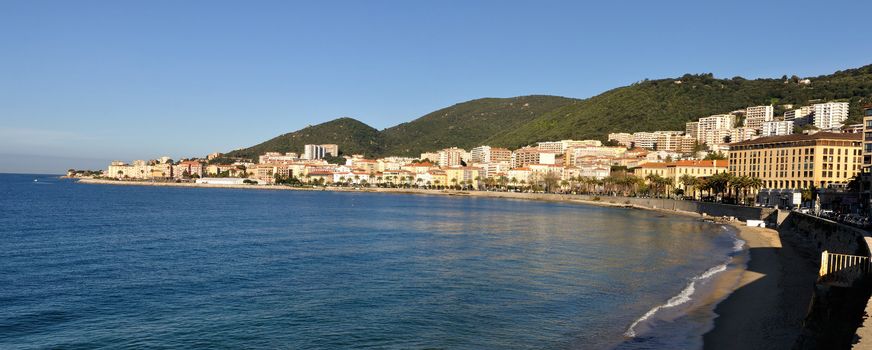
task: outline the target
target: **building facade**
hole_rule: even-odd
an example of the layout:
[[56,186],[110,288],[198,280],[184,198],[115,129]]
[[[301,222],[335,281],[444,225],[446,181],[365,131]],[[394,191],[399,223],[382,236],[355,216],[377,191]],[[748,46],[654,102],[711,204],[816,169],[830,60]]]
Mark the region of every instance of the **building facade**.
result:
[[766,106],[759,106],[747,107],[745,111],[745,117],[744,126],[750,128],[757,130],[761,130],[764,122],[772,121],[774,116],[774,111],[773,106],[770,105]]
[[769,189],[803,189],[812,187],[825,188],[832,184],[845,184],[859,172],[861,165],[862,139],[860,134],[819,132],[814,134],[797,134],[782,136],[765,137],[730,145],[729,160],[729,171],[737,176],[747,176],[759,178],[763,181],[763,187]]
[[767,137],[768,136],[780,136],[789,135],[793,133],[794,124],[794,120],[786,120],[782,121],[772,121],[764,122],[762,128],[761,136]]
[[814,104],[813,107],[814,108],[813,117],[815,127],[825,130],[837,129],[842,127],[849,114],[849,102],[827,102],[829,103]]

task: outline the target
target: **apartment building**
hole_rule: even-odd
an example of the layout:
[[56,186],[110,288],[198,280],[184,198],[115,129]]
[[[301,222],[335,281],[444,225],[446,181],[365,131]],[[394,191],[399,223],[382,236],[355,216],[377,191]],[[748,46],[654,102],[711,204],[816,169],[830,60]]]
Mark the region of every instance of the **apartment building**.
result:
[[533,147],[524,147],[513,152],[511,162],[513,168],[525,167],[531,164],[556,164],[556,153],[543,151]]
[[463,149],[455,147],[451,147],[438,151],[438,158],[437,162],[441,167],[460,166],[462,162],[468,158],[468,153]]
[[506,161],[511,161],[511,151],[505,148],[501,148],[488,146],[479,146],[470,150],[470,163],[496,163]]
[[608,141],[614,141],[624,146],[628,147],[632,146],[634,139],[633,134],[627,133],[608,133]]
[[697,131],[697,139],[700,143],[704,143],[711,147],[726,143],[726,139],[730,136],[731,130],[733,129],[736,122],[736,117],[732,114],[721,114],[700,118]]
[[803,126],[808,124],[812,124],[813,120],[814,110],[814,106],[806,106],[798,108],[785,111],[784,116],[784,121],[793,121],[795,126]]
[[872,173],[872,104],[863,109],[863,148],[862,152],[863,156],[863,173]]
[[563,140],[557,141],[538,142],[536,148],[542,151],[546,152],[557,153],[559,154],[564,152],[567,148],[572,147],[583,147],[587,146],[592,147],[598,147],[602,146],[602,142],[598,140]]
[[772,136],[780,136],[789,135],[793,133],[794,125],[794,120],[785,120],[783,121],[772,121],[764,122],[763,125],[761,135],[765,137]]
[[845,184],[859,172],[862,162],[862,135],[858,134],[819,132],[812,134],[797,134],[759,138],[730,145],[729,160],[729,171],[738,176],[749,176],[761,179],[766,189],[804,189],[813,186],[824,188],[831,184]]
[[730,142],[739,142],[754,139],[757,135],[757,131],[759,130],[749,127],[738,127],[730,130]]
[[745,116],[744,125],[745,127],[757,130],[761,130],[764,122],[772,121],[774,116],[774,111],[773,106],[770,105],[766,106],[759,106],[747,107],[745,110]]
[[286,163],[293,162],[299,160],[299,156],[297,153],[293,152],[282,153],[278,152],[267,152],[259,156],[258,163],[273,163],[282,162]]
[[698,122],[687,122],[685,126],[685,135],[688,135],[692,137],[697,140],[700,140],[699,129],[699,124],[701,124],[697,121]]
[[840,128],[842,127],[849,114],[849,102],[828,102],[813,105],[814,110],[813,117],[815,127],[825,130],[830,130]]

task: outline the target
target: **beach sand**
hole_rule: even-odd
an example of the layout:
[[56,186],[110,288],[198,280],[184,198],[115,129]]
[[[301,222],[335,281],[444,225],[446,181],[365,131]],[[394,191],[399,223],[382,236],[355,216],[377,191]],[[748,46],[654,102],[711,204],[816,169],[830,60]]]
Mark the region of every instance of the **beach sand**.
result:
[[790,349],[801,331],[802,323],[808,309],[817,275],[817,267],[812,259],[792,243],[782,244],[782,238],[776,230],[735,225],[739,230],[739,237],[745,241],[750,253],[747,269],[740,272],[739,283],[735,290],[714,309],[718,316],[715,320],[714,329],[704,335],[704,349]]

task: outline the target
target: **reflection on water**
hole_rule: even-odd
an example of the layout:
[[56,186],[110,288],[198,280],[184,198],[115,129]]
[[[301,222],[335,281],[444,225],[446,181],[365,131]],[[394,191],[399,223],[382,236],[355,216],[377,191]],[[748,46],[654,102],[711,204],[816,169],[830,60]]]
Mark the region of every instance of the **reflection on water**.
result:
[[680,292],[690,278],[723,261],[732,244],[729,237],[713,226],[686,218],[667,218],[645,211],[515,200],[381,194],[97,186],[58,181],[56,186],[32,186],[32,176],[1,175],[0,211],[13,214],[0,216],[0,271],[0,347],[30,346],[67,347],[126,346],[344,348],[608,348],[625,341],[622,334],[636,318]]

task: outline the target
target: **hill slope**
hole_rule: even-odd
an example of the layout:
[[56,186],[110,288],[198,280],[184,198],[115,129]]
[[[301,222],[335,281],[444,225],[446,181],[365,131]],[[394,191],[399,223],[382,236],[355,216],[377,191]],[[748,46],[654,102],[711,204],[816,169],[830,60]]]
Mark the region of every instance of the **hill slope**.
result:
[[811,84],[803,84],[797,79],[764,79],[748,80],[738,77],[730,79],[715,79],[710,74],[696,75],[686,75],[680,78],[645,81],[625,87],[614,89],[599,95],[552,111],[515,129],[503,131],[487,139],[484,143],[513,148],[544,140],[556,140],[569,138],[582,139],[588,138],[603,139],[607,133],[664,130],[684,130],[685,123],[708,115],[722,113],[755,105],[776,104],[776,116],[783,113],[782,104],[802,105],[816,99],[823,101],[842,100],[851,102],[851,117],[848,122],[859,122],[862,105],[872,102],[872,65],[865,67],[838,72],[834,74],[810,78]]
[[266,152],[302,152],[305,144],[338,144],[341,154],[364,154],[368,156],[381,154],[381,135],[379,131],[361,122],[351,118],[340,118],[331,121],[309,127],[293,132],[284,134],[254,146],[229,152],[226,157],[239,157],[253,159]]
[[266,151],[301,152],[306,143],[337,143],[342,154],[362,153],[370,157],[389,155],[417,156],[422,152],[453,146],[469,148],[484,144],[514,148],[545,140],[576,139],[605,139],[608,132],[627,132],[665,130],[684,130],[684,123],[709,115],[724,113],[754,105],[775,104],[777,116],[783,113],[784,104],[805,105],[814,100],[842,100],[851,102],[851,122],[859,122],[862,105],[872,103],[872,65],[811,78],[809,84],[802,83],[798,77],[748,80],[740,77],[718,79],[709,74],[685,75],[680,78],[649,80],[614,89],[584,100],[553,96],[528,96],[509,98],[486,98],[469,101],[438,110],[409,122],[380,131],[351,118],[342,118],[286,134],[252,147],[231,152],[227,155],[252,158]]
[[484,98],[461,103],[435,111],[412,121],[386,129],[382,133],[384,138],[385,152],[389,154],[416,156],[423,152],[454,146],[468,149],[477,146],[495,134],[512,130],[551,111],[571,104],[579,100],[561,97],[540,95],[509,98]]

